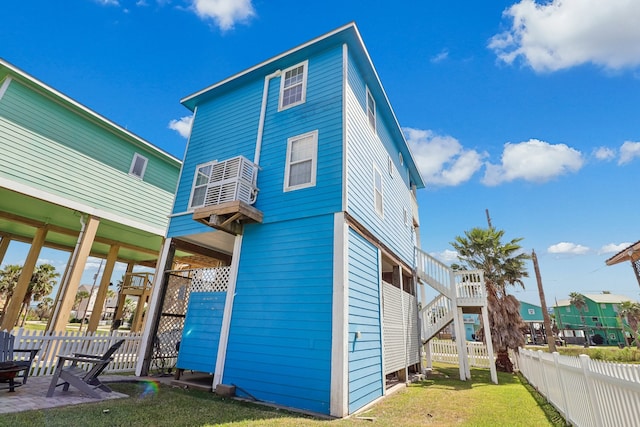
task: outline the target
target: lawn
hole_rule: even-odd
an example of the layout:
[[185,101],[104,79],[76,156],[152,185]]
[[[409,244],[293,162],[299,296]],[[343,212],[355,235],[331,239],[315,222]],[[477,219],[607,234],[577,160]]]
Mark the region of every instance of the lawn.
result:
[[406,389],[383,400],[366,412],[345,420],[330,420],[315,418],[256,404],[221,398],[212,393],[141,383],[120,383],[112,385],[115,390],[128,394],[129,398],[63,408],[2,415],[0,426],[209,426],[368,426],[485,426],[564,426],[564,420],[517,375],[499,373],[499,385],[491,384],[488,370],[472,369],[472,381],[464,382],[459,380],[457,367],[449,365],[438,365],[427,380],[413,384]]

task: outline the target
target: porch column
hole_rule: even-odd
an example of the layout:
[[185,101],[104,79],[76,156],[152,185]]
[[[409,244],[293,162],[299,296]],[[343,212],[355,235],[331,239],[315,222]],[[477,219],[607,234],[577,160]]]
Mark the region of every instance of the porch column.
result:
[[33,239],[19,278],[8,306],[5,308],[5,312],[0,326],[0,330],[6,330],[11,331],[15,325],[32,276],[34,272],[39,254],[44,244],[48,228],[48,226],[37,229]]
[[88,215],[83,224],[83,228],[80,233],[78,241],[70,260],[70,264],[68,273],[66,277],[66,281],[60,284],[61,288],[61,299],[59,303],[57,311],[53,316],[49,331],[64,332],[69,319],[70,312],[74,304],[75,298],[93,242],[95,238],[100,221],[99,218]]
[[490,371],[491,379],[493,383],[498,384],[497,372],[495,364],[494,353],[493,349],[492,338],[489,320],[488,313],[488,309],[486,305],[481,307],[481,313],[485,338],[489,361],[490,367]]
[[399,288],[400,294],[401,309],[402,313],[403,339],[403,345],[405,365],[403,369],[402,369],[397,372],[399,380],[406,383],[408,379],[408,371],[407,362],[408,358],[407,345],[407,332],[406,311],[404,303],[403,286],[403,280],[401,266],[395,265],[392,272],[392,283],[394,286]]
[[106,298],[107,292],[117,259],[119,249],[119,245],[111,245],[107,258],[105,267],[94,303],[87,328],[88,332],[96,332],[104,307],[104,303]]
[[11,241],[9,237],[5,236],[2,236],[0,240],[0,265],[2,265],[4,257],[5,256],[8,249],[8,247]]

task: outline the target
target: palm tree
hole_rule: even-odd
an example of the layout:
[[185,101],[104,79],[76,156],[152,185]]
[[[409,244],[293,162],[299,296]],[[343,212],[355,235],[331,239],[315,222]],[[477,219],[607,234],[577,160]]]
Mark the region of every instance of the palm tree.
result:
[[43,320],[44,318],[48,318],[50,315],[51,310],[53,306],[53,299],[49,297],[44,297],[38,304],[36,308],[36,315],[38,316],[39,320]]
[[25,295],[20,312],[20,313],[25,312],[22,321],[21,326],[23,326],[28,313],[26,311],[32,301],[40,301],[43,297],[47,296],[51,293],[56,282],[56,278],[61,275],[55,271],[55,267],[50,264],[40,264],[35,270],[32,276]]
[[[458,253],[458,258],[463,265],[452,264],[454,270],[478,269],[483,270],[487,295],[490,328],[494,347],[497,353],[496,366],[499,371],[513,372],[513,366],[508,356],[508,349],[516,350],[525,344],[524,336],[521,330],[525,325],[520,315],[519,309],[520,305],[518,300],[507,292],[507,286],[519,286],[524,288],[523,278],[529,276],[525,268],[525,261],[530,258],[528,254],[522,252],[519,243],[523,238],[518,238],[503,244],[504,231],[491,227],[487,229],[475,228],[469,231],[465,231],[464,236],[457,236],[451,244]],[[480,330],[479,335],[484,336],[484,331]]]
[[4,316],[4,312],[11,299],[12,295],[21,273],[22,269],[21,265],[6,265],[4,269],[0,271],[0,295],[4,295],[4,303],[3,307],[2,316],[0,316],[0,322]]
[[584,315],[583,311],[587,306],[585,298],[583,294],[577,292],[573,292],[569,294],[570,300],[570,304],[574,306],[578,310],[580,317],[580,327],[583,331],[585,338],[585,346],[589,345],[586,328],[584,324]]
[[638,349],[640,349],[640,333],[639,329],[640,319],[640,303],[628,301],[625,301],[620,304],[619,310],[619,314],[622,318],[626,318],[628,324],[631,331],[632,336],[635,342]]

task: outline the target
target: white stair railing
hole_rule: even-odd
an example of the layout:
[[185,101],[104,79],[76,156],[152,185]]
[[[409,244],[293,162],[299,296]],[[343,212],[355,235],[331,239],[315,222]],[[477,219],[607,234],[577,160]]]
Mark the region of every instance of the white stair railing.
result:
[[418,248],[416,248],[416,255],[417,273],[418,277],[438,292],[450,298],[455,297],[451,288],[451,269],[446,265]]
[[441,294],[420,310],[421,327],[421,337],[423,342],[430,340],[432,338],[446,326],[453,321],[454,315],[452,307],[452,301],[447,297],[443,295]]

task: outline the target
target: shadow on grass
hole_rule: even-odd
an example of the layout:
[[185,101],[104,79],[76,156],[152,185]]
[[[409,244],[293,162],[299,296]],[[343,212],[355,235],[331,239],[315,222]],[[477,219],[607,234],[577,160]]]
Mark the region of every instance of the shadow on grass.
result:
[[561,427],[570,426],[563,417],[548,400],[535,389],[526,379],[522,374],[518,374],[517,379],[531,395],[538,405],[542,410],[549,421],[551,425]]
[[[427,375],[427,379],[416,383],[423,387],[433,387],[457,390],[467,390],[473,387],[485,386],[490,385],[494,385],[491,380],[490,371],[487,369],[481,369],[471,368],[471,381],[463,381],[459,379],[459,370],[457,366],[451,365],[439,365]],[[520,384],[519,378],[514,374],[498,372],[498,384]]]

